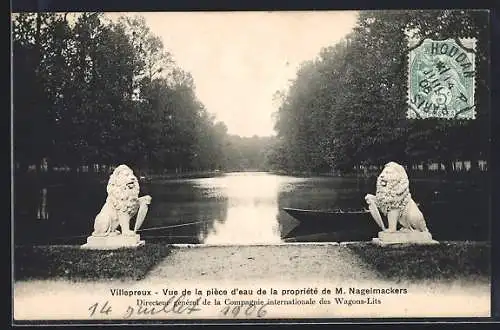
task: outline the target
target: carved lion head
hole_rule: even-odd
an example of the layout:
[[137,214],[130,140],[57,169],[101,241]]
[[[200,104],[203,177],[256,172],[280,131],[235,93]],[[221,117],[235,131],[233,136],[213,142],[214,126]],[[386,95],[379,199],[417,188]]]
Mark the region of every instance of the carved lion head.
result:
[[403,209],[411,196],[409,190],[409,180],[406,172],[403,166],[394,162],[388,162],[385,166],[383,170],[377,178],[376,189],[377,206],[381,209],[383,213],[387,214],[388,211],[392,209]]
[[138,208],[139,184],[137,178],[129,167],[125,165],[119,165],[110,176],[107,187],[108,199],[116,210],[132,215],[136,213]]

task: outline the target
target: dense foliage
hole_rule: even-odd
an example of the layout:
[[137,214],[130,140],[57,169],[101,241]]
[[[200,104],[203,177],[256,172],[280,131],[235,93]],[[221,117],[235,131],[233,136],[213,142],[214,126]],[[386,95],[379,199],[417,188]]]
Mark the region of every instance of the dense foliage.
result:
[[[275,93],[280,105],[276,115],[275,127],[278,137],[270,160],[275,168],[284,170],[326,172],[334,170],[351,170],[361,165],[380,165],[391,159],[409,165],[434,162],[443,164],[447,170],[454,160],[470,160],[474,168],[480,160],[487,160],[489,143],[488,32],[488,13],[484,11],[470,11],[450,10],[419,11],[365,11],[360,13],[354,31],[336,45],[322,49],[317,58],[302,64],[288,90]],[[410,120],[406,119],[408,33],[417,38],[439,38],[474,37],[478,39],[477,51],[476,120]]]
[[53,13],[21,13],[13,16],[14,140],[16,166],[23,172],[29,164],[40,164],[42,159],[48,159],[50,167],[63,166],[73,169],[79,166],[92,164],[113,165],[123,162],[139,168],[157,171],[213,170],[223,166],[222,147],[226,132],[224,125],[216,122],[214,117],[196,97],[194,82],[190,74],[178,67],[158,37],[152,34],[141,16],[124,16],[115,21],[106,20],[102,13],[57,14]]
[[261,137],[257,136],[247,137],[243,137],[236,135],[228,135],[223,150],[225,150],[225,169],[228,171],[267,171],[271,169],[268,158],[274,141],[274,137]]
[[[360,13],[354,30],[339,43],[322,49],[318,57],[302,64],[288,89],[275,93],[280,107],[275,114],[277,136],[244,138],[228,134],[225,124],[216,120],[196,97],[194,79],[175,63],[167,48],[150,30],[141,16],[124,16],[114,21],[108,21],[102,13],[22,13],[13,16],[13,50],[14,142],[16,167],[22,172],[31,164],[39,164],[46,158],[51,166],[65,166],[74,169],[82,165],[114,165],[124,162],[134,167],[152,171],[261,170],[272,169],[290,171],[325,172],[340,170],[349,171],[362,165],[379,165],[389,160],[395,160],[408,165],[416,164],[443,163],[448,170],[454,160],[470,160],[474,169],[478,160],[488,160],[489,132],[489,105],[488,14],[483,11],[437,10],[414,11],[364,11]],[[408,33],[417,38],[477,37],[477,50],[476,119],[467,121],[453,120],[406,120]]]

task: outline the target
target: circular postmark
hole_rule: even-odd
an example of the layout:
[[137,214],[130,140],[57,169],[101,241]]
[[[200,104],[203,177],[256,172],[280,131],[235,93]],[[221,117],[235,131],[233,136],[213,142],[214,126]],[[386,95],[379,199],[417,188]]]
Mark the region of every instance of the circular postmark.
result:
[[454,39],[438,40],[425,39],[421,44],[411,50],[409,56],[409,83],[408,90],[409,104],[408,118],[446,118],[475,119],[474,101],[475,81],[475,39],[470,48],[465,47],[462,42],[458,42]]

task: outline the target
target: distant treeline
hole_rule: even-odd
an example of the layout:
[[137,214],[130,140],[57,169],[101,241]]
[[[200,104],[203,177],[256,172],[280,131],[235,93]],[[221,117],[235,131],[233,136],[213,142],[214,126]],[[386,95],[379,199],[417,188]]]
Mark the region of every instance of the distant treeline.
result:
[[235,135],[229,135],[226,140],[225,149],[225,158],[224,160],[226,171],[266,171],[271,169],[270,165],[268,162],[268,157],[274,142],[274,137],[261,137],[257,136],[249,137],[242,137]]
[[[288,89],[276,92],[275,96],[280,106],[276,114],[277,140],[269,160],[276,171],[295,172],[350,172],[381,165],[392,160],[405,164],[409,168],[424,171],[432,163],[431,171],[457,172],[462,168],[454,165],[464,161],[471,166],[463,168],[472,172],[487,169],[485,165],[489,157],[490,122],[488,42],[489,38],[488,15],[487,11],[441,10],[418,10],[414,11],[364,11],[360,13],[354,30],[341,41],[335,45],[322,49],[318,57],[302,64]],[[476,120],[450,120],[440,119],[410,120],[406,118],[408,69],[407,63],[408,37],[411,33],[416,38],[456,38],[461,36],[477,38]]]
[[[486,170],[490,134],[488,43],[487,12],[454,10],[420,11],[365,11],[360,13],[355,29],[341,42],[323,49],[316,59],[303,63],[288,89],[275,93],[280,105],[275,115],[277,137],[241,137],[228,134],[226,125],[215,118],[196,97],[194,79],[175,63],[167,48],[150,30],[142,16],[124,16],[114,21],[107,20],[102,13],[25,13],[13,15],[14,160],[17,173],[26,173],[30,167],[75,171],[106,171],[122,162],[145,173],[200,173],[213,171],[270,170],[285,173],[330,173],[365,172],[392,159],[418,171],[457,171],[455,164],[465,161],[467,171]],[[406,30],[418,37],[444,38],[460,36],[477,37],[476,120],[406,120],[407,74],[407,37]]]

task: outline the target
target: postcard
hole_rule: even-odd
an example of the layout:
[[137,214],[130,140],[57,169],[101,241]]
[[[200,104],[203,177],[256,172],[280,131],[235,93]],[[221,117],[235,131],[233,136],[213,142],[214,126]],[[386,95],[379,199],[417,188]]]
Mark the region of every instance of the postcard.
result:
[[13,258],[13,324],[62,322],[213,321],[253,322],[267,320],[338,320],[491,317],[490,166],[490,58],[489,10],[408,10],[375,10],[200,12],[12,12],[13,168],[12,252]]

